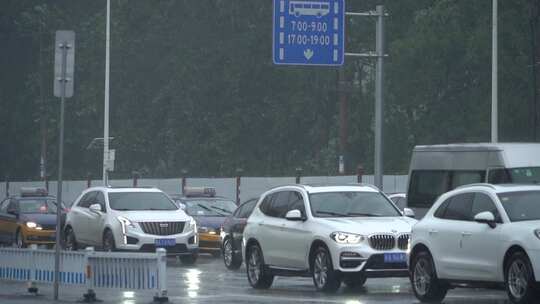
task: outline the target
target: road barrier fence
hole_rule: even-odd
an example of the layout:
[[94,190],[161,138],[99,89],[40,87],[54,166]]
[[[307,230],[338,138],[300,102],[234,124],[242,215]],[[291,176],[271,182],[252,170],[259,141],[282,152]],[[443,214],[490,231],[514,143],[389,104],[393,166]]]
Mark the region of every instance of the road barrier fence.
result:
[[[59,284],[64,285],[74,285],[85,286],[86,292],[83,296],[85,302],[96,302],[96,296],[95,289],[100,288],[117,288],[133,290],[155,290],[154,302],[167,302],[166,251],[162,248],[158,248],[155,253],[96,252],[91,246],[82,251],[62,251],[60,258]],[[37,249],[37,245],[33,245],[29,249],[10,248],[0,248],[0,280],[6,280],[28,282],[28,293],[38,293],[38,284],[54,283],[54,250],[47,250]]]

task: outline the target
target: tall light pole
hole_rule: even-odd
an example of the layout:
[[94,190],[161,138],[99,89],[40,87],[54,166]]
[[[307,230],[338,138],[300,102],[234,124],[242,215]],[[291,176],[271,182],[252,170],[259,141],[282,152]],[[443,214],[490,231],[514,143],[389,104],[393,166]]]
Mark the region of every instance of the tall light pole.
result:
[[497,39],[498,27],[498,0],[492,0],[492,66],[492,108],[491,115],[492,113],[491,122],[491,142],[494,143],[498,142],[498,43]]
[[105,74],[105,90],[104,113],[104,126],[103,149],[103,182],[104,186],[108,186],[108,180],[109,146],[109,84],[110,62],[110,0],[107,0],[107,7],[106,30],[106,51]]

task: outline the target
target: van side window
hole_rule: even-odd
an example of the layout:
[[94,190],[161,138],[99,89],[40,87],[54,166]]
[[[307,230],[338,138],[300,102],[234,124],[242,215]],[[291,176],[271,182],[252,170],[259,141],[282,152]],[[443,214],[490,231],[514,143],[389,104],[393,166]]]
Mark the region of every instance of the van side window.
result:
[[452,186],[450,190],[454,189],[460,186],[470,184],[483,182],[485,174],[483,171],[453,171],[452,180]]
[[407,196],[408,205],[414,207],[430,207],[438,196],[443,193],[448,191],[450,175],[450,171],[420,170],[412,172],[408,197]]

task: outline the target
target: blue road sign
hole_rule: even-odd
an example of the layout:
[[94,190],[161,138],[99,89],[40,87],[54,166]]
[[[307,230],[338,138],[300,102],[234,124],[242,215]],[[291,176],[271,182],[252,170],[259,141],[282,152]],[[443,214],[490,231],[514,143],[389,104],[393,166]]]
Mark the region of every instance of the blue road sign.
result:
[[323,65],[338,66],[344,64],[344,32],[345,0],[274,0],[273,27],[273,60],[275,64],[292,65]]

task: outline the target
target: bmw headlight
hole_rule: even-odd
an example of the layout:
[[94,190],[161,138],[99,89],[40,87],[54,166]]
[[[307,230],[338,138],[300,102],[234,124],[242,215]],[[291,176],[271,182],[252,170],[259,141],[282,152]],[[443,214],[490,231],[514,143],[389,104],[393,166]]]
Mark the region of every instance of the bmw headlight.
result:
[[31,222],[27,222],[26,225],[29,228],[38,230],[42,230],[42,227],[36,223],[29,221]]
[[535,231],[534,229],[534,233],[537,238],[540,239],[540,229],[536,229]]
[[362,235],[357,234],[342,232],[332,232],[334,233],[330,234],[330,238],[332,239],[339,244],[357,244],[363,242],[366,238]]

